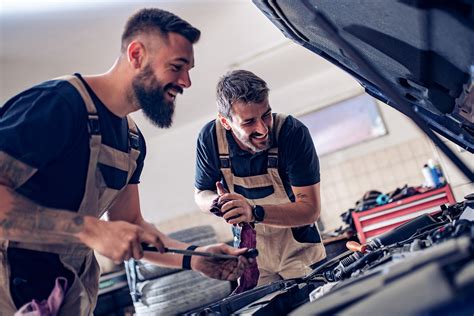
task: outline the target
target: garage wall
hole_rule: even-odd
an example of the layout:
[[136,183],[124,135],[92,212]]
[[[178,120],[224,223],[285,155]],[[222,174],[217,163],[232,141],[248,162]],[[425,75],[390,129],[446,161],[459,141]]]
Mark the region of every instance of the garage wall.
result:
[[391,146],[383,146],[373,151],[367,152],[359,148],[352,151],[359,151],[361,155],[338,162],[330,156],[321,158],[322,169],[321,173],[324,184],[321,189],[322,201],[322,214],[321,219],[326,229],[333,229],[343,225],[340,214],[355,206],[355,202],[361,198],[366,191],[375,190],[386,193],[406,184],[410,186],[420,186],[423,182],[423,177],[421,169],[428,159],[433,158],[433,151],[427,139],[423,135]]

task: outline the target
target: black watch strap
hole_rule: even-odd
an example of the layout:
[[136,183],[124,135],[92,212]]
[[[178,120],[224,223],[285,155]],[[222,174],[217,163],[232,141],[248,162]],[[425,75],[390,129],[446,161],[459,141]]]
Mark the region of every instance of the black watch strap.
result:
[[254,223],[256,223],[263,222],[265,215],[265,211],[263,207],[259,205],[255,205],[252,210],[252,212],[254,219]]
[[[182,266],[183,269],[188,270],[192,270],[191,267],[191,255],[183,255]],[[188,247],[187,246],[186,250],[194,250],[199,247],[195,245],[192,245]]]

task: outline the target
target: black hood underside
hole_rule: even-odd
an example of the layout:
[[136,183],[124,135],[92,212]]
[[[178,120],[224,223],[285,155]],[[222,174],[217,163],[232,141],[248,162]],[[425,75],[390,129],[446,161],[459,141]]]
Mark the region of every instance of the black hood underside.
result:
[[[351,0],[253,0],[256,5],[283,33],[287,37],[324,58],[355,77],[369,94],[409,116],[443,151],[446,146],[437,137],[434,131],[452,141],[473,154],[474,151],[474,1],[417,1],[403,0],[399,1]],[[465,166],[459,168],[473,181],[473,173]],[[451,152],[448,156],[457,165],[463,163]]]

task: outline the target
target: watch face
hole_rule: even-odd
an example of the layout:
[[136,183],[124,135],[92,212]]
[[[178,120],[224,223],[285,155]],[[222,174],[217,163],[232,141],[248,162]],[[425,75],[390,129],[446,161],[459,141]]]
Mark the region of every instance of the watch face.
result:
[[254,209],[254,213],[255,221],[259,222],[263,221],[265,214],[265,212],[262,206],[258,205],[256,205]]

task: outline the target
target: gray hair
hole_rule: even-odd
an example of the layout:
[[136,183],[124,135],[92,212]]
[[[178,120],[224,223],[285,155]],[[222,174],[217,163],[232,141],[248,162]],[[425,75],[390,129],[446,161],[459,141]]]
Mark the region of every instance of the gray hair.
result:
[[217,85],[216,93],[218,112],[226,118],[231,119],[231,110],[232,104],[238,101],[246,103],[260,103],[267,99],[269,90],[265,81],[250,71],[242,70],[236,70],[229,72],[220,79]]

